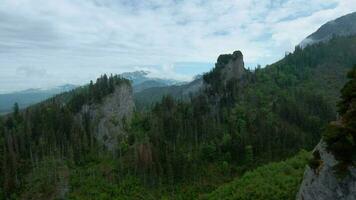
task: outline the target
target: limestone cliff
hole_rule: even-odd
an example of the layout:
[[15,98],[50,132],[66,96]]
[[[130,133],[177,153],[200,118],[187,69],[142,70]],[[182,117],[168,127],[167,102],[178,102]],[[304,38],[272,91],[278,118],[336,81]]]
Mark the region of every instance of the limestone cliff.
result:
[[231,56],[229,60],[225,66],[223,67],[221,72],[222,80],[224,80],[226,82],[232,79],[232,78],[239,79],[244,75],[246,70],[244,67],[243,54],[242,55],[241,51],[235,51]]
[[99,104],[87,105],[83,106],[81,113],[80,111],[79,119],[83,122],[86,117],[90,122],[90,130],[95,136],[97,140],[101,143],[109,150],[115,150],[117,143],[118,135],[126,133],[124,127],[126,122],[130,119],[133,112],[135,106],[134,103],[132,91],[132,87],[128,84],[121,84],[115,88],[114,92],[103,99],[103,101]]
[[314,170],[308,165],[299,191],[297,195],[297,200],[356,200],[356,169],[352,167],[348,167],[350,172],[346,177],[340,178],[335,174],[334,167],[338,162],[331,153],[327,152],[325,142],[321,141],[316,147],[313,152],[314,155],[317,155],[319,164]]

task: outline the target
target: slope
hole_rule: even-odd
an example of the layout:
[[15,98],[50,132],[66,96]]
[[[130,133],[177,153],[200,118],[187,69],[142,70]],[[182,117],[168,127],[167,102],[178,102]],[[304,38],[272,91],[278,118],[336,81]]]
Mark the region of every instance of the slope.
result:
[[[136,179],[130,183],[144,189],[161,188],[171,198],[176,198],[180,194],[186,194],[184,185],[202,185],[206,187],[193,190],[191,197],[213,190],[218,183],[227,181],[232,177],[271,161],[279,161],[296,154],[302,147],[310,151],[320,139],[322,128],[331,120],[335,118],[335,104],[337,100],[338,91],[346,80],[345,73],[356,61],[356,36],[333,38],[328,42],[309,46],[303,49],[298,48],[280,61],[265,68],[249,71],[244,68],[242,52],[237,51],[232,54],[219,55],[214,69],[203,76],[201,91],[186,101],[180,101],[170,97],[165,97],[148,111],[134,113],[131,120],[125,117],[115,117],[116,109],[125,104],[114,98],[116,88],[122,86],[129,92],[129,81],[118,77],[100,77],[97,82],[57,96],[22,112],[16,111],[11,115],[4,117],[0,123],[0,149],[1,173],[5,175],[0,177],[6,199],[14,194],[23,195],[36,195],[45,192],[44,197],[56,194],[63,180],[75,188],[70,195],[85,199],[94,193],[85,189],[96,187],[95,198],[110,199],[114,193],[120,196],[122,191],[114,189],[132,178]],[[114,129],[102,131],[96,131],[107,124]],[[119,128],[127,133],[112,135],[107,132],[116,133]],[[158,192],[156,197],[162,193]]]
[[36,103],[38,103],[56,95],[64,92],[72,90],[78,87],[78,86],[67,84],[68,85],[64,85],[53,88],[47,89],[30,89],[22,91],[11,93],[4,94],[0,94],[0,114],[3,113],[3,114],[7,113],[11,111],[14,105],[14,103],[18,103],[20,107],[21,108],[25,108]]
[[284,161],[268,164],[247,172],[242,176],[237,178],[231,182],[221,186],[211,193],[202,197],[201,199],[207,199],[233,200],[231,199],[240,200],[294,200],[302,178],[305,167],[310,157],[309,153],[305,151],[302,151],[295,156]]
[[330,21],[323,25],[315,32],[310,35],[302,41],[299,45],[303,48],[309,45],[321,42],[326,42],[333,38],[333,37],[348,36],[355,35],[356,33],[356,12],[355,12],[348,14],[331,21]]

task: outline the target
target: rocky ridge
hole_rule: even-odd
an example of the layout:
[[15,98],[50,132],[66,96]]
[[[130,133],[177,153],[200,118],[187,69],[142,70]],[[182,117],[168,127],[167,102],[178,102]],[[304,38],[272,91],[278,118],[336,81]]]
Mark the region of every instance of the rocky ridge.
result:
[[333,155],[326,150],[326,146],[325,142],[321,141],[315,148],[313,152],[314,154],[316,153],[320,155],[320,165],[316,169],[312,169],[309,165],[305,171],[303,181],[301,185],[300,189],[297,195],[297,200],[356,200],[356,169],[352,167],[348,167],[350,172],[347,176],[342,178],[338,177],[335,173],[334,167],[338,162]]
[[246,70],[244,67],[243,55],[241,51],[236,51],[232,54],[231,58],[225,66],[223,67],[222,72],[222,79],[226,82],[232,79],[232,78],[239,79],[245,74]]

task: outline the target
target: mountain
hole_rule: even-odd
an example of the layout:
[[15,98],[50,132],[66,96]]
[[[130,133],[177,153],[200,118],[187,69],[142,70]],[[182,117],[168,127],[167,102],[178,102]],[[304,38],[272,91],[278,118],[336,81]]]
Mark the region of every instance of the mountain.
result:
[[70,84],[66,84],[57,87],[46,89],[29,89],[17,92],[10,93],[4,94],[0,94],[0,113],[4,114],[12,111],[13,107],[16,102],[18,103],[21,109],[42,101],[51,97],[57,94],[72,90],[78,87],[78,86]]
[[[78,87],[77,85],[67,84],[47,89],[29,89],[21,91],[15,92],[10,93],[0,94],[0,115],[8,113],[12,111],[14,103],[18,102],[20,109],[22,109],[45,100],[58,94],[72,90]],[[148,76],[150,72],[144,71],[137,71],[133,72],[126,72],[121,74],[121,76],[132,81],[134,93],[137,93],[149,88],[153,88],[169,86],[182,84],[182,82],[171,79],[166,79],[152,78]]]
[[147,71],[136,71],[132,72],[126,72],[121,74],[122,77],[132,81],[132,84],[134,92],[136,93],[149,88],[157,87],[161,87],[181,84],[182,82],[176,80],[170,79],[166,79],[154,78],[149,76],[150,73]]
[[[47,100],[22,110],[15,108],[13,113],[0,118],[0,194],[1,199],[200,199],[295,199],[305,164],[319,167],[321,157],[315,156],[310,160],[309,153],[319,142],[329,121],[337,120],[338,111],[343,123],[338,122],[337,131],[323,136],[328,145],[328,149],[342,165],[337,166],[344,170],[354,155],[354,136],[342,128],[354,130],[355,112],[346,108],[354,108],[354,90],[342,88],[348,80],[346,74],[356,62],[356,35],[334,37],[327,41],[309,45],[304,48],[299,47],[279,61],[265,67],[251,70],[245,68],[243,53],[238,51],[218,56],[213,69],[190,83],[177,86],[151,88],[133,94],[132,87],[134,76],[130,76],[131,82],[119,75],[108,77],[104,74],[95,82],[55,96]],[[132,96],[142,95],[142,99],[159,99],[144,110],[135,109]],[[336,106],[340,99],[340,89],[342,98],[341,112]],[[167,96],[162,91],[172,94]]]
[[[18,102],[20,109],[22,109],[45,100],[58,94],[72,90],[78,87],[77,85],[67,84],[47,89],[29,89],[21,91],[15,92],[10,93],[0,94],[0,115],[8,113],[12,111],[14,103]],[[121,74],[121,76],[132,81],[134,93],[137,93],[149,88],[155,88],[182,84],[182,82],[171,79],[166,79],[152,78],[148,76],[150,72],[144,71],[136,71],[134,72],[126,72]]]
[[[326,42],[330,40],[334,37],[347,36],[351,36],[356,34],[356,12],[354,12],[338,18],[334,20],[328,22],[323,25],[315,32],[310,35],[301,42],[298,46],[304,48],[309,45],[315,44],[321,42]],[[141,106],[138,107],[145,107],[145,105],[151,105],[151,104],[159,101],[162,97],[166,95],[170,95],[176,98],[180,99],[184,99],[190,96],[188,95],[200,90],[198,88],[202,85],[202,81],[197,81],[196,78],[193,82],[182,84],[178,86],[168,86],[164,87],[164,84],[159,85],[155,86],[152,83],[152,87],[143,88],[136,91],[135,97],[135,101]],[[146,98],[150,94],[151,98]],[[346,73],[344,71],[340,73]],[[144,73],[143,71],[139,73]]]
[[313,151],[313,157],[310,161],[304,175],[304,178],[297,196],[297,200],[307,200],[320,199],[331,200],[356,199],[356,129],[356,95],[356,63],[353,68],[348,74],[349,81],[345,85],[341,91],[341,99],[338,105],[338,109],[339,119],[330,123],[325,129],[322,139]]
[[303,40],[299,45],[303,48],[309,45],[321,42],[326,42],[330,40],[332,38],[338,36],[346,36],[355,35],[356,33],[356,12],[352,12],[354,13],[351,13],[336,19],[328,22],[320,27],[317,31],[313,33]]
[[141,83],[134,85],[134,92],[137,93],[138,93],[144,90],[151,88],[158,88],[168,86],[166,83],[160,81],[154,80],[149,80],[145,81]]
[[135,102],[136,104],[138,109],[144,109],[155,103],[160,101],[163,97],[168,95],[172,96],[177,99],[188,99],[190,96],[195,94],[200,91],[203,87],[203,79],[202,77],[198,77],[198,78],[188,83],[183,83],[179,85],[164,86],[164,85],[146,88],[141,90],[136,90],[138,91],[134,94]]
[[[203,177],[220,176],[220,181],[229,182],[229,177],[236,177],[237,182],[232,183],[208,195],[208,199],[233,199],[239,197],[248,198],[255,194],[252,199],[266,199],[280,197],[288,199],[295,199],[306,162],[308,158],[304,157],[300,162],[296,160],[289,162],[258,169],[255,173],[242,175],[246,172],[271,161],[280,161],[292,156],[302,149],[310,150],[319,142],[323,127],[336,116],[336,103],[339,99],[339,91],[347,80],[345,74],[356,61],[354,55],[356,51],[356,36],[334,38],[327,42],[308,46],[304,49],[297,47],[293,53],[287,55],[279,61],[263,68],[259,68],[253,71],[244,68],[243,52],[237,51],[219,56],[213,69],[201,77],[202,85],[197,93],[188,97],[188,101],[181,101],[182,88],[166,87],[157,90],[156,94],[152,88],[135,94],[136,102],[138,94],[150,99],[158,98],[153,95],[160,94],[166,88],[174,98],[170,97],[164,97],[143,113],[133,122],[138,130],[146,130],[146,135],[149,139],[146,148],[150,150],[152,158],[150,166],[160,166],[160,162],[176,158],[171,167],[166,169],[173,170],[173,177],[178,176],[186,181],[187,177]],[[191,197],[186,193],[185,199],[197,199],[201,193],[193,185],[197,184],[216,183],[214,179],[209,179],[203,183],[191,181],[190,189],[196,191]],[[220,174],[217,169],[223,169],[224,173]],[[277,180],[268,180],[274,176]],[[167,151],[172,153],[159,154]],[[181,188],[184,194],[186,188]]]

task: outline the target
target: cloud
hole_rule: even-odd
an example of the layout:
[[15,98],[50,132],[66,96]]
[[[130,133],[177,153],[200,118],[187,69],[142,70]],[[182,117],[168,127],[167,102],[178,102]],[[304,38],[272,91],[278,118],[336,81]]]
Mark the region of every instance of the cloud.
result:
[[[356,10],[356,4],[351,0],[224,0],[216,1],[210,0],[70,0],[3,0],[0,6],[0,91],[24,89],[33,85],[41,87],[66,83],[83,84],[103,73],[118,73],[148,68],[153,75],[188,80],[197,72],[206,70],[206,65],[177,65],[177,63],[214,63],[218,55],[224,53],[230,53],[238,49],[243,51],[246,65],[252,68],[258,64],[264,65],[275,61],[282,57],[285,51],[292,51],[294,46],[324,23],[340,16]],[[14,70],[24,66],[39,66],[52,76],[51,80],[43,79],[39,80],[23,79],[28,83],[23,84],[18,81],[20,75]],[[192,66],[192,71],[185,70]],[[39,67],[33,67],[35,72]],[[11,81],[8,77],[15,77]]]
[[40,78],[48,75],[46,70],[42,68],[30,67],[18,67],[16,70],[19,75],[26,77],[31,77]]

